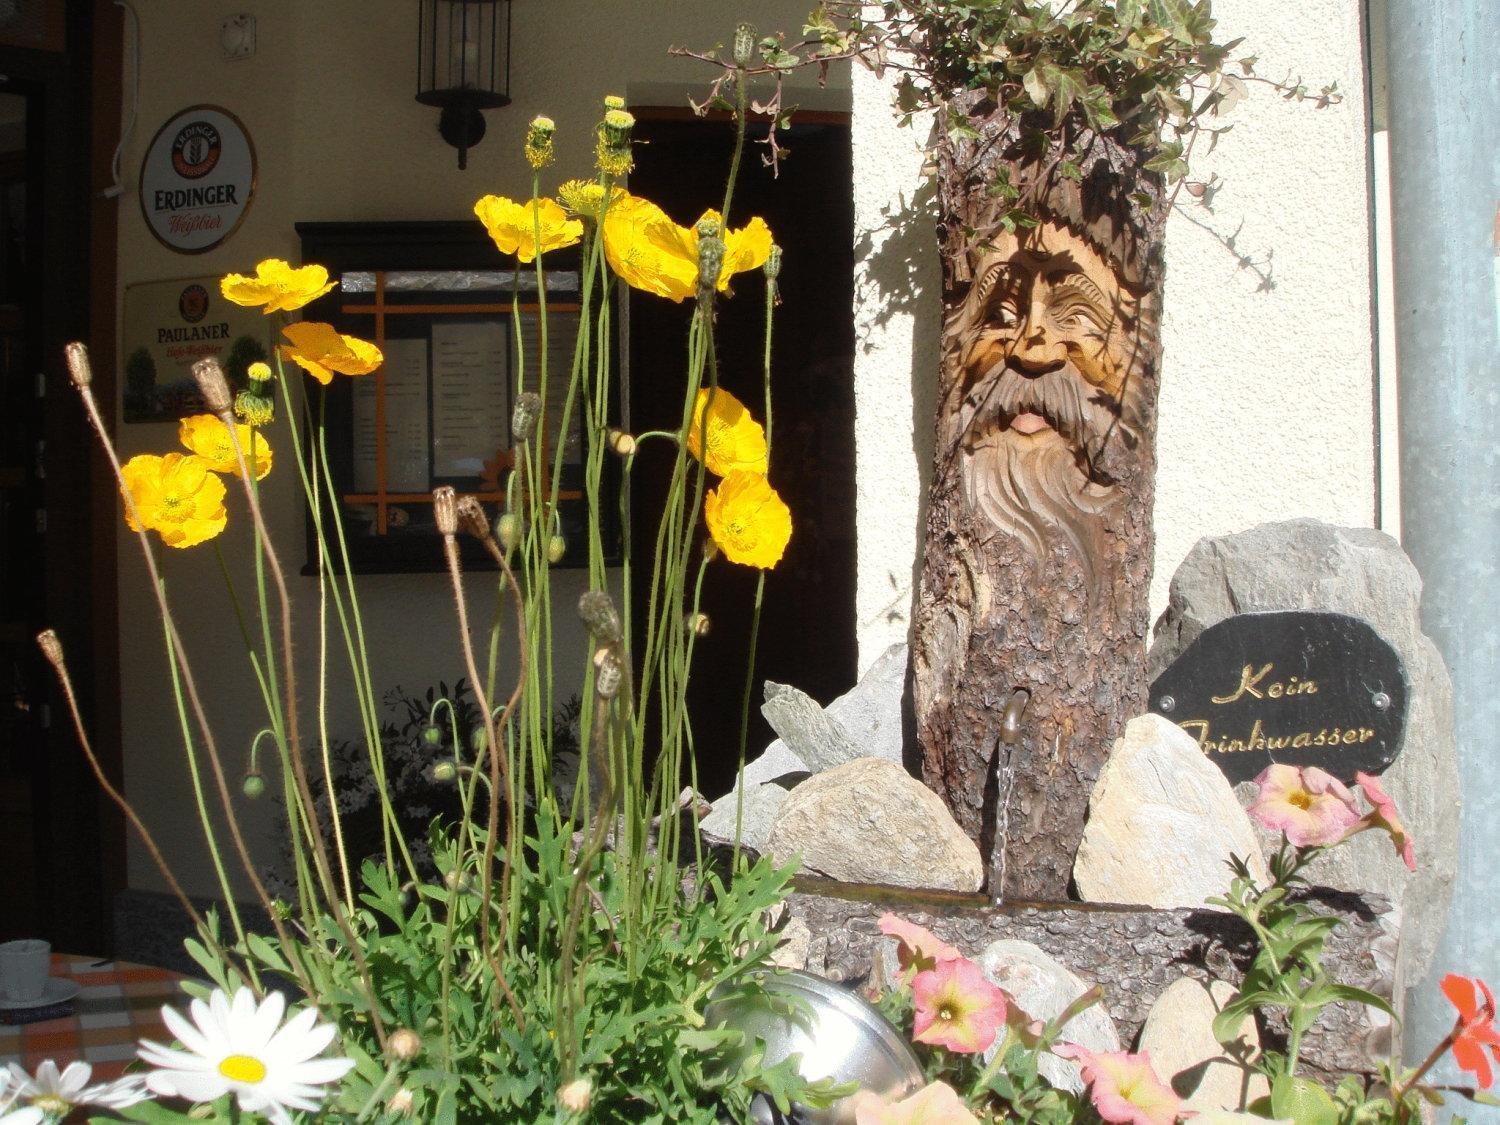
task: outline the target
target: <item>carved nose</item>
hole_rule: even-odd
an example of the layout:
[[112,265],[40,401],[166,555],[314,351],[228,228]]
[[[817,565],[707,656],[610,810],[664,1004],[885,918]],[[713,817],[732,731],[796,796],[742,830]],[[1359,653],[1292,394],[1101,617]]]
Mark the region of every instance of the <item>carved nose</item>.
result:
[[1066,360],[1066,351],[1062,343],[1049,340],[1045,331],[1040,328],[1027,328],[1020,337],[1010,357],[1010,365],[1022,374],[1033,378],[1061,368]]

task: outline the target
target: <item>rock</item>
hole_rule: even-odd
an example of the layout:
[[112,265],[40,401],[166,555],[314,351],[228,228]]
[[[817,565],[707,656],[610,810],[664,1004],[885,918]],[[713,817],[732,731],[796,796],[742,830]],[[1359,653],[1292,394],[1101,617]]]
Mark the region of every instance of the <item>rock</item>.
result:
[[1186,1108],[1199,1112],[1237,1110],[1270,1092],[1265,1077],[1246,1070],[1235,1058],[1252,1059],[1260,1050],[1259,1037],[1252,1018],[1247,1014],[1239,1028],[1239,1056],[1216,1041],[1212,1031],[1213,1020],[1236,991],[1231,985],[1217,980],[1208,985],[1187,976],[1175,981],[1155,1000],[1141,1032],[1137,1048],[1148,1053],[1158,1075],[1185,1099]]
[[971,892],[979,889],[984,875],[978,850],[957,825],[938,796],[906,773],[901,765],[881,759],[860,758],[809,778],[792,790],[781,807],[769,839],[768,850],[779,864],[800,856],[804,872],[846,881]]
[[[979,956],[978,963],[990,980],[1004,990],[1027,1015],[1036,1020],[1049,1022],[1092,987],[1032,943],[1015,939],[992,942]],[[1062,1030],[1059,1041],[1071,1042],[1094,1052],[1113,1052],[1122,1049],[1115,1023],[1097,1003],[1071,1019]],[[1038,1070],[1056,1087],[1076,1092],[1083,1090],[1081,1073],[1076,1063],[1051,1055],[1044,1055],[1038,1061]]]
[[1453,893],[1457,859],[1460,797],[1453,726],[1451,681],[1436,649],[1420,628],[1421,577],[1394,539],[1377,530],[1340,528],[1305,519],[1264,525],[1239,534],[1199,541],[1173,576],[1168,608],[1157,624],[1148,660],[1153,678],[1207,628],[1236,613],[1281,610],[1317,610],[1347,614],[1365,620],[1401,656],[1409,686],[1407,722],[1399,755],[1381,778],[1416,841],[1417,873],[1409,874],[1382,833],[1368,832],[1324,855],[1306,870],[1311,882],[1348,890],[1377,892],[1393,900],[1405,922],[1397,970],[1397,983],[1422,980],[1430,967]]
[[842,725],[809,696],[792,686],[767,681],[764,688],[765,699],[761,709],[762,714],[785,743],[813,772],[820,772],[843,764],[861,756],[861,752]]
[[871,666],[852,689],[829,704],[825,711],[838,721],[858,748],[860,756],[880,758],[897,762],[903,762],[903,700],[908,662],[908,647],[904,642],[889,647]]
[[771,963],[776,967],[792,970],[802,970],[807,967],[812,943],[812,933],[806,922],[799,918],[791,918],[780,932],[778,944],[770,956]]
[[1232,877],[1230,857],[1247,858],[1258,880],[1269,878],[1258,841],[1226,777],[1184,730],[1160,716],[1149,714],[1131,720],[1106,761],[1090,799],[1088,820],[1074,864],[1074,881],[1084,901],[1147,905],[1160,908],[1198,908],[1211,896],[1225,894]]
[[[908,656],[908,645],[901,643],[890,646],[870,667],[855,686],[829,704],[823,711],[836,721],[858,752],[851,756],[876,757],[898,762],[903,761],[903,703]],[[765,782],[794,772],[816,772],[820,768],[797,754],[783,736],[770,744],[762,755],[746,764],[744,775],[747,782]],[[767,695],[784,686],[766,682]],[[771,715],[766,718],[781,733]],[[813,701],[797,691],[809,704]]]
[[777,814],[788,795],[788,790],[774,783],[753,785],[746,793],[741,814],[737,789],[712,804],[712,811],[700,821],[700,832],[715,842],[733,844],[738,820],[741,831],[740,843],[759,852],[764,852]]

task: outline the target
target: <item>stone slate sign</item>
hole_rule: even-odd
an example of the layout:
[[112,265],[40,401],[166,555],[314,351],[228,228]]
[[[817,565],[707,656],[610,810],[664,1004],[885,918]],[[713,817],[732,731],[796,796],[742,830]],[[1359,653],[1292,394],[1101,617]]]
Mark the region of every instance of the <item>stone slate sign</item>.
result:
[[1253,779],[1271,762],[1320,767],[1347,783],[1357,771],[1379,773],[1391,764],[1400,747],[1407,709],[1407,680],[1398,654],[1363,620],[1336,613],[1291,611],[1248,613],[1227,618],[1205,630],[1151,685],[1149,707],[1185,729],[1233,783]]

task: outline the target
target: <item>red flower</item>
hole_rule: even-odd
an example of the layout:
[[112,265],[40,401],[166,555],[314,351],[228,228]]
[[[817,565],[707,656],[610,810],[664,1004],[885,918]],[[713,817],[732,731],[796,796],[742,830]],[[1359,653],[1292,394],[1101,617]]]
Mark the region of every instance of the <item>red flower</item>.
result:
[[1490,1089],[1494,1076],[1485,1048],[1500,1062],[1500,1036],[1493,1024],[1496,1013],[1496,1004],[1490,989],[1482,980],[1449,973],[1442,981],[1440,986],[1444,994],[1459,1012],[1452,1036],[1452,1054],[1460,1068],[1475,1075],[1479,1088]]

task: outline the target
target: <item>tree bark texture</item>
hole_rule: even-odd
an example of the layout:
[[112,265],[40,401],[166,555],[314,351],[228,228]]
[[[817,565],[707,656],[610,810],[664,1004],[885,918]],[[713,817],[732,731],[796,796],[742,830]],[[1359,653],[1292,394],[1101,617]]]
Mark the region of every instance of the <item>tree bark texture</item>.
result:
[[[1144,659],[1151,564],[1163,205],[1161,185],[1116,138],[1075,130],[1040,154],[1019,121],[977,93],[952,105],[967,130],[941,129],[937,151],[944,322],[935,452],[913,643],[913,697],[924,780],[941,795],[986,857],[991,893],[1034,899],[1064,899],[1094,780],[1125,722],[1146,705]],[[997,181],[1014,185],[1037,226],[1008,230],[1004,218],[1018,203],[996,193]],[[1017,742],[1000,746],[1001,721],[1010,700],[1026,703]]]

